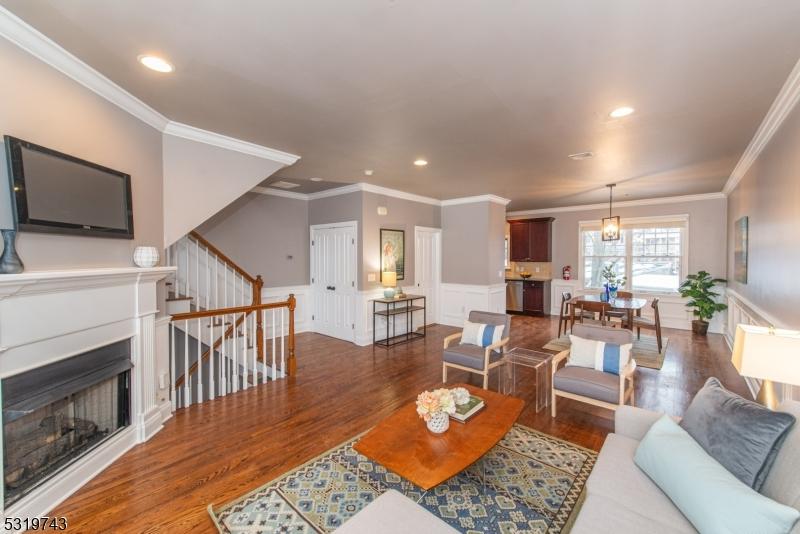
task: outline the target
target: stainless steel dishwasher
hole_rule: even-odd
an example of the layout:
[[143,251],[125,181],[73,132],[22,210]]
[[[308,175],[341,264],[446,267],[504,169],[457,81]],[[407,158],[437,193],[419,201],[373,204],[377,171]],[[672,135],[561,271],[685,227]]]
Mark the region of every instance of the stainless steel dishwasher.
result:
[[506,295],[507,311],[518,312],[523,312],[523,281],[519,280],[506,280]]

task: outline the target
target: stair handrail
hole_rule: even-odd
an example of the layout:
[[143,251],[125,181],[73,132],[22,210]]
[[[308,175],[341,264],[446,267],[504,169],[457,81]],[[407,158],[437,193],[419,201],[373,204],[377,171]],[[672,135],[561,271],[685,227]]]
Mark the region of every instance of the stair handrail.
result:
[[255,277],[250,274],[235,262],[231,258],[221,251],[195,230],[192,230],[188,235],[190,238],[195,240],[208,249],[212,253],[229,266],[246,280],[255,285],[260,275]]
[[[214,342],[213,346],[204,352],[197,362],[196,362],[178,378],[173,382],[176,389],[183,385],[187,376],[191,376],[203,361],[207,360],[212,350],[216,350],[223,342],[231,336],[248,315],[265,310],[283,308],[287,308],[289,312],[288,317],[287,348],[289,353],[286,362],[286,367],[283,371],[287,377],[296,375],[295,328],[294,314],[296,307],[296,297],[291,293],[285,301],[262,303],[246,306],[229,307],[210,310],[204,310],[175,314],[170,317],[170,322],[186,321],[196,319],[211,318],[219,316],[242,314],[234,324],[229,326],[223,335]],[[262,349],[263,335],[259,331],[257,340]],[[260,319],[261,313],[255,316]],[[260,351],[259,358],[264,354]]]

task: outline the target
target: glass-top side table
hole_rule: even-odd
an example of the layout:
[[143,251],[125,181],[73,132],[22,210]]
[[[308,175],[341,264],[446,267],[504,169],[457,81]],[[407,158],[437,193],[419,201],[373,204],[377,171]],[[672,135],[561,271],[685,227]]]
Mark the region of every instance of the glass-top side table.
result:
[[517,347],[505,352],[504,359],[505,363],[502,367],[499,378],[499,392],[505,394],[516,396],[531,394],[527,387],[523,391],[520,387],[529,383],[528,378],[531,372],[533,373],[532,381],[535,386],[535,409],[537,413],[550,404],[551,392],[551,371],[550,367],[554,354]]

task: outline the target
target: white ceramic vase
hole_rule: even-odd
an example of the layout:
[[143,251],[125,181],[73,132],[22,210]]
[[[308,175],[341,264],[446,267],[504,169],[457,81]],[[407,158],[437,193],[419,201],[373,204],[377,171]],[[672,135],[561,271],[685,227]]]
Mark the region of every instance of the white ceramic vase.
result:
[[449,427],[449,423],[450,419],[448,414],[444,412],[439,412],[432,414],[427,423],[427,427],[429,431],[436,434],[440,434],[446,431]]
[[134,251],[133,258],[134,263],[139,267],[144,268],[148,268],[155,267],[159,261],[159,253],[157,247],[147,246],[137,246]]

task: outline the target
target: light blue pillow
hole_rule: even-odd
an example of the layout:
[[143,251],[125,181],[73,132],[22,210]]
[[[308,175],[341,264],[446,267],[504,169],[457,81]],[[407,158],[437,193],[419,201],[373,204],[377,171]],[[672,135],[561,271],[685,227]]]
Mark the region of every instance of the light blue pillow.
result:
[[704,451],[702,447],[669,416],[665,415],[652,426],[640,443],[635,454],[635,462],[672,501],[701,534],[713,533],[726,534],[787,534],[800,516],[800,511],[767,498],[743,483]]

